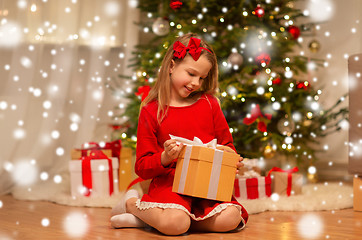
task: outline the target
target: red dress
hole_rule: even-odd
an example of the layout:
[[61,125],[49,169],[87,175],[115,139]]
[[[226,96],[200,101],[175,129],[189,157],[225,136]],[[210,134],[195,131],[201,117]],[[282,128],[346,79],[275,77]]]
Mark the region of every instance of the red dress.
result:
[[235,149],[228,125],[217,100],[214,96],[205,94],[200,97],[197,102],[189,106],[181,107],[169,107],[167,115],[159,125],[157,119],[157,105],[156,101],[152,101],[141,109],[138,126],[137,139],[137,143],[135,171],[142,179],[152,179],[148,194],[144,194],[141,200],[138,200],[136,204],[138,208],[142,210],[156,207],[161,208],[174,208],[184,210],[193,219],[197,221],[205,219],[214,215],[224,210],[227,206],[234,205],[239,209],[242,217],[242,221],[239,226],[240,229],[244,227],[248,218],[248,214],[241,204],[233,197],[231,202],[222,202],[192,197],[172,192],[172,188],[177,158],[169,166],[165,167],[161,164],[161,154],[164,150],[163,145],[166,140],[170,139],[169,134],[192,140],[196,136],[203,142],[208,142],[216,138],[218,144],[225,145]]

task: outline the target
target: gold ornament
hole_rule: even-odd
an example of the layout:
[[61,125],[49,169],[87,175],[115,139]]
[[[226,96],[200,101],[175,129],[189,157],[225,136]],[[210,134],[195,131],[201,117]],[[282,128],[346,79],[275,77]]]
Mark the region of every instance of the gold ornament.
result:
[[319,42],[316,40],[312,40],[309,44],[309,50],[313,53],[315,53],[319,51],[321,46]]
[[152,29],[153,31],[156,35],[161,36],[167,35],[169,32],[170,26],[168,21],[163,18],[159,17],[158,17],[154,23],[153,22]]
[[295,129],[295,124],[292,118],[289,118],[288,115],[285,115],[285,117],[279,120],[277,124],[277,128],[281,134],[287,136],[291,136]]
[[269,145],[265,146],[264,151],[263,153],[265,158],[268,159],[274,157],[274,156],[276,152],[272,147],[272,146],[268,144]]

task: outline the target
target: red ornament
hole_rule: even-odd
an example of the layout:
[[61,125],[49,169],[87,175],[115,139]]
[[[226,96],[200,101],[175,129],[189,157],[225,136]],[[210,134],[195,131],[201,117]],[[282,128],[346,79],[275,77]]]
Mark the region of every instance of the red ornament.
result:
[[301,81],[296,83],[296,87],[297,89],[301,89],[308,90],[310,87],[310,82],[308,81]]
[[146,85],[145,86],[141,86],[139,87],[137,93],[136,91],[135,95],[138,96],[142,95],[142,101],[147,97],[151,88],[150,86]]
[[170,5],[170,7],[174,10],[180,9],[183,3],[181,2],[183,1],[175,0],[171,0]]
[[288,32],[292,35],[293,39],[297,39],[300,35],[300,29],[298,27],[294,26],[289,26],[287,29]]
[[262,53],[256,57],[255,61],[259,64],[263,64],[263,63],[267,65],[270,63],[271,59],[269,54],[265,53]]
[[249,117],[244,118],[243,121],[244,124],[249,125],[255,122],[256,121],[258,122],[257,129],[262,132],[267,132],[267,126],[266,122],[269,120],[271,120],[272,116],[271,114],[264,113],[264,114],[261,112],[259,104],[257,104],[251,111],[251,116]]
[[259,6],[261,5],[258,5],[254,10],[256,16],[260,18],[264,16],[265,12],[265,10],[264,9]]
[[278,76],[278,78],[276,78],[272,80],[272,84],[277,85],[281,84],[281,80]]

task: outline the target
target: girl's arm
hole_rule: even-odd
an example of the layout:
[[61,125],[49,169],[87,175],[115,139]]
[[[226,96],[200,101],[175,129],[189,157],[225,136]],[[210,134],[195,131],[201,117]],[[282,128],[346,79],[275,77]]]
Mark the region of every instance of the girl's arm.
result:
[[136,160],[135,167],[135,171],[137,175],[144,179],[150,179],[167,172],[168,168],[163,166],[161,163],[161,155],[164,150],[163,148],[159,146],[158,141],[156,134],[157,120],[149,113],[144,106],[141,110],[138,123],[137,138]]

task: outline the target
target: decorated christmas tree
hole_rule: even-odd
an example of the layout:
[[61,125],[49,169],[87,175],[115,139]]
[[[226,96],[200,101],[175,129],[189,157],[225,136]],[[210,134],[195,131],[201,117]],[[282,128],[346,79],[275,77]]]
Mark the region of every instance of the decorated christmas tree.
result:
[[191,32],[196,33],[210,43],[216,52],[218,60],[220,89],[218,98],[230,128],[238,153],[247,158],[270,158],[276,154],[295,159],[300,168],[311,166],[317,159],[316,153],[321,150],[319,139],[340,129],[339,122],[347,118],[347,109],[339,106],[344,96],[328,109],[324,109],[318,101],[323,90],[317,88],[312,80],[311,68],[323,67],[323,59],[312,59],[312,53],[318,51],[320,46],[318,41],[311,41],[303,56],[296,51],[302,47],[301,36],[313,34],[314,25],[302,11],[296,8],[294,0],[243,0],[233,1],[211,0],[206,1],[200,0],[181,1],[173,0],[140,0],[138,6],[143,14],[138,25],[142,34],[141,39],[130,65],[134,70],[134,76],[121,76],[108,86],[116,92],[117,81],[124,81],[132,78],[133,90],[127,95],[129,102],[123,113],[127,120],[118,122],[125,129],[122,136],[124,144],[135,147],[138,116],[140,104],[154,84],[163,56],[174,40],[176,36]]

